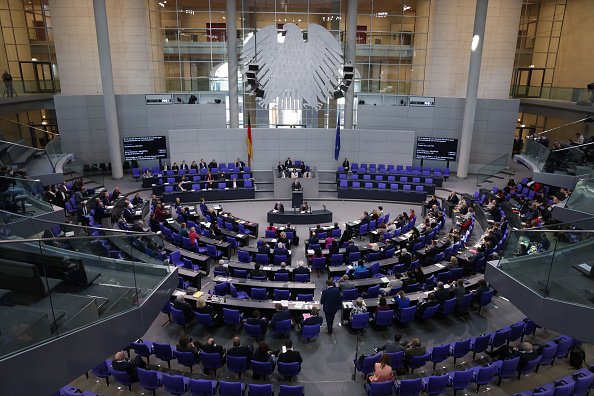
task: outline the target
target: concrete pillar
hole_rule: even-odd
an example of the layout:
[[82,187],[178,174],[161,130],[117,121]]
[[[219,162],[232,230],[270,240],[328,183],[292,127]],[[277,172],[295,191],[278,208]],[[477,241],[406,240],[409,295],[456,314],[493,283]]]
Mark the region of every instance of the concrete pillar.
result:
[[478,91],[481,64],[486,22],[488,6],[488,0],[477,0],[474,24],[473,36],[470,61],[466,96],[460,144],[460,151],[458,161],[457,177],[463,179],[467,178],[475,117]]
[[104,105],[110,157],[112,168],[112,177],[115,179],[123,179],[122,148],[122,144],[119,130],[118,117],[114,87],[112,64],[105,0],[93,0],[94,13],[97,41]]
[[[345,63],[351,62],[353,66],[355,65],[356,55],[356,44],[357,22],[357,16],[358,0],[348,0],[347,7],[347,24],[346,28],[347,36]],[[345,97],[344,122],[344,129],[353,129],[354,88],[355,84],[354,79],[347,91]]]
[[237,50],[237,28],[236,5],[236,0],[226,0],[227,22],[227,39],[228,61],[229,100],[230,124],[230,128],[239,128],[239,113],[238,90],[238,73]]

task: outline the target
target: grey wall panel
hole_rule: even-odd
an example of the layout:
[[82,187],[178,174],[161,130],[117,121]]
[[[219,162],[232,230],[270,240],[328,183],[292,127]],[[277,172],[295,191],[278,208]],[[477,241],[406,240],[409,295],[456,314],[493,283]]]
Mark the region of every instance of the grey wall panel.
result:
[[131,94],[127,95],[116,95],[116,99],[118,107],[121,106],[146,106],[146,99],[144,94]]

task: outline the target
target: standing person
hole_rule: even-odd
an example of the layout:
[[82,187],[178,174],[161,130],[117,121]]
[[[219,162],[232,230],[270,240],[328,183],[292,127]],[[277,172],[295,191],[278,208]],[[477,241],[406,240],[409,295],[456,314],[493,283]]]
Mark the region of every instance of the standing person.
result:
[[[8,72],[9,71],[5,70],[2,76],[2,80],[4,81],[5,86],[5,90],[3,94],[3,98],[5,93],[11,97],[13,97],[13,93],[16,94],[15,90],[14,90],[12,82],[13,78],[12,77]],[[18,97],[18,93],[16,96]]]
[[335,316],[342,304],[342,298],[339,289],[335,287],[331,279],[326,280],[327,290],[326,288],[322,293],[320,302],[323,306],[324,314],[325,312],[327,326],[326,333],[332,336],[332,327]]

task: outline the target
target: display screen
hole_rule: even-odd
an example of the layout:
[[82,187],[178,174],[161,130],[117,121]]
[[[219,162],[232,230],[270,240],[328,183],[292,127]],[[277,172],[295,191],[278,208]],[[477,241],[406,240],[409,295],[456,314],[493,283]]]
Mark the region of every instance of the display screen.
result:
[[133,137],[123,138],[123,144],[125,160],[143,160],[167,158],[167,151],[166,136],[148,136],[146,137]]
[[456,161],[458,141],[458,139],[433,137],[417,137],[416,159],[448,160],[452,161]]

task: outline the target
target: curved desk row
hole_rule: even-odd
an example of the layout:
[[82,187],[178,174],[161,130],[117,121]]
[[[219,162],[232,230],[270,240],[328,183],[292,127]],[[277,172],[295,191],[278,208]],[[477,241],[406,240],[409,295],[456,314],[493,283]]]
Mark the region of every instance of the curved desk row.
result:
[[314,210],[310,213],[303,213],[286,210],[284,213],[269,211],[267,214],[267,221],[270,223],[276,223],[285,224],[289,223],[294,224],[310,224],[327,223],[332,222],[332,212],[328,210]]
[[162,193],[162,200],[165,202],[174,202],[179,197],[182,202],[198,202],[202,198],[208,201],[235,200],[240,200],[255,199],[255,189],[249,189],[237,188],[239,189],[220,190],[216,189],[208,190],[201,190],[180,192]]

